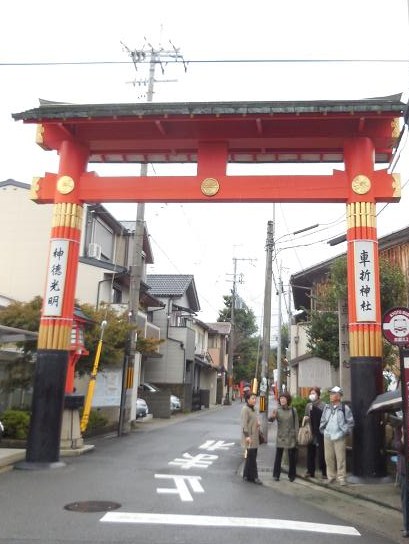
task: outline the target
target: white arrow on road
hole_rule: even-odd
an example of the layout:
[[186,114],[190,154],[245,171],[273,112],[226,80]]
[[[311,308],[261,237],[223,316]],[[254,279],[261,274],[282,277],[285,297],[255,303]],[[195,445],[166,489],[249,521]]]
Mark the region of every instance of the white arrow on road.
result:
[[348,526],[324,524],[289,520],[258,518],[228,517],[212,516],[184,515],[173,515],[149,513],[113,512],[108,512],[101,518],[100,522],[151,524],[205,526],[239,528],[278,529],[333,534],[337,534],[355,536],[360,536],[360,534],[354,527]]

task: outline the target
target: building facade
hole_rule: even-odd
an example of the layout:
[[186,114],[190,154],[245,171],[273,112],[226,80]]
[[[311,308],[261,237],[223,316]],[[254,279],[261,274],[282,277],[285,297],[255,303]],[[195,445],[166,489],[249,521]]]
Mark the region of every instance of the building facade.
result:
[[[346,300],[338,300],[339,344],[340,359],[338,368],[334,368],[329,362],[320,358],[319,365],[322,371],[318,372],[311,362],[315,359],[308,352],[307,343],[308,311],[322,309],[317,306],[317,301],[321,293],[325,292],[332,264],[337,258],[345,257],[345,253],[313,266],[291,276],[290,283],[295,309],[302,312],[292,320],[290,339],[290,382],[291,394],[303,395],[310,386],[317,385],[326,388],[329,375],[334,383],[338,383],[343,387],[345,400],[351,400],[351,382],[349,362],[348,329],[347,315],[348,307]],[[409,287],[409,227],[400,230],[379,238],[379,256],[401,269]],[[407,287],[405,299],[401,301],[400,306],[409,306],[409,291]]]

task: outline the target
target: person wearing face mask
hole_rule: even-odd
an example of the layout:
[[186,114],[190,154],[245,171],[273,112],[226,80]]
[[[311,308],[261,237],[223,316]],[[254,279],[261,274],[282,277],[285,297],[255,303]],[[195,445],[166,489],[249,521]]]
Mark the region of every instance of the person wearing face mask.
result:
[[311,478],[315,478],[316,460],[318,460],[318,466],[321,472],[323,479],[327,479],[324,446],[324,439],[322,434],[320,431],[320,422],[325,404],[321,400],[320,395],[321,391],[318,386],[313,386],[309,392],[309,401],[306,406],[305,411],[305,417],[308,418],[313,437],[312,443],[307,445],[307,471],[304,477]]

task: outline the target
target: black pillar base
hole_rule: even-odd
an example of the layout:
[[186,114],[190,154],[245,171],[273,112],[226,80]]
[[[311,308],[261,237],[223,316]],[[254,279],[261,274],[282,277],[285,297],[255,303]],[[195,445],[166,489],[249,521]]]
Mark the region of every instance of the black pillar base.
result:
[[352,463],[353,475],[360,478],[383,478],[387,476],[386,461],[386,454],[384,446],[384,428],[381,424],[381,414],[366,414],[375,397],[383,392],[382,358],[373,357],[350,357],[351,369],[351,387],[352,407],[355,423],[353,434]]
[[69,352],[62,350],[38,350],[34,382],[32,409],[26,454],[26,461],[32,468],[59,463],[61,430],[64,404],[65,386]]

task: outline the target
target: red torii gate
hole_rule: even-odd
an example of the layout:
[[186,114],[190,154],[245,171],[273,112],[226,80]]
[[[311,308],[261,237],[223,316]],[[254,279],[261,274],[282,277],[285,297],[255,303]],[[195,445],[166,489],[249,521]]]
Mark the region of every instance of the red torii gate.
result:
[[[46,150],[56,150],[60,157],[59,171],[33,180],[31,198],[38,203],[54,203],[54,209],[47,283],[39,334],[38,354],[32,417],[26,459],[28,463],[43,465],[58,462],[65,378],[73,313],[83,202],[345,202],[347,211],[349,332],[351,364],[352,402],[356,423],[354,435],[354,475],[383,476],[385,468],[381,455],[382,444],[376,416],[366,417],[366,411],[374,397],[382,391],[382,347],[377,239],[375,206],[377,202],[398,202],[400,197],[399,176],[388,174],[387,170],[375,170],[375,163],[390,163],[399,133],[399,122],[404,106],[397,97],[352,101],[180,103],[112,104],[76,105],[45,103],[38,108],[13,115],[14,120],[38,124],[37,143]],[[197,163],[197,173],[193,176],[118,176],[101,177],[87,170],[88,163]],[[227,163],[321,163],[343,163],[344,170],[334,170],[332,175],[227,175]],[[50,407],[50,390],[55,403]],[[59,277],[53,274],[58,267]]]

